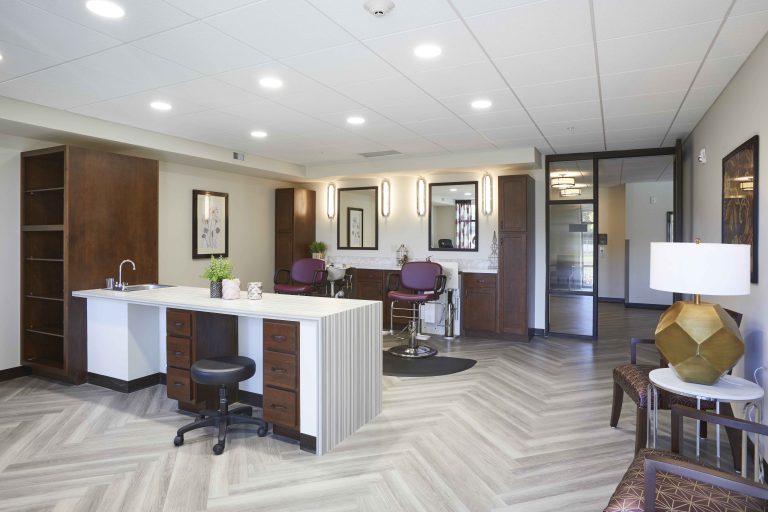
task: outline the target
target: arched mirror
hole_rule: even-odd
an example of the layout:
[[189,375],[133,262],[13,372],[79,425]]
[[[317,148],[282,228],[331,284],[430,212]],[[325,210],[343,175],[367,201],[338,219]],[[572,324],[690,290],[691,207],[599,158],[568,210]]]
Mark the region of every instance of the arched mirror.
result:
[[472,182],[434,183],[429,185],[429,250],[442,251],[478,251],[478,182]]
[[376,250],[378,245],[378,187],[368,187],[344,188],[338,189],[338,206],[337,245],[338,249],[369,250]]

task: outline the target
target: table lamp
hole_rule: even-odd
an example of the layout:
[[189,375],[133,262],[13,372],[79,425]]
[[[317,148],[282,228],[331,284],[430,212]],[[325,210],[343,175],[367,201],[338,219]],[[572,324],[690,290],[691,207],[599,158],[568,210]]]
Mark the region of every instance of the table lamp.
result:
[[657,348],[683,381],[709,385],[714,384],[721,376],[735,365],[744,353],[744,342],[735,320],[717,304],[702,303],[700,295],[746,295],[750,293],[750,246],[741,244],[724,244],[702,243],[697,239],[696,243],[651,243],[650,260],[650,287],[657,290],[680,293],[693,294],[693,302],[677,301],[662,314],[655,332]]

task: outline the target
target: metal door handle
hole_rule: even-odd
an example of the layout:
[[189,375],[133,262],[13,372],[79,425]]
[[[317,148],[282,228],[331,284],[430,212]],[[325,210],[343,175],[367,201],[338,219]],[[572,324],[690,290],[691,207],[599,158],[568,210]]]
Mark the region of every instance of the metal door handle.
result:
[[173,324],[177,327],[180,327],[184,325],[184,323],[182,322],[176,322]]
[[281,342],[286,340],[286,336],[282,335],[271,335],[272,339],[276,341]]
[[287,407],[282,405],[275,404],[271,404],[271,406],[270,406],[272,409],[287,410]]
[[183,386],[183,383],[177,382],[175,382],[173,383],[174,387],[179,387]]
[[287,370],[282,368],[272,367],[271,370],[274,373],[278,373],[283,374],[287,373]]
[[184,355],[182,351],[175,351],[174,350],[173,355],[178,356]]

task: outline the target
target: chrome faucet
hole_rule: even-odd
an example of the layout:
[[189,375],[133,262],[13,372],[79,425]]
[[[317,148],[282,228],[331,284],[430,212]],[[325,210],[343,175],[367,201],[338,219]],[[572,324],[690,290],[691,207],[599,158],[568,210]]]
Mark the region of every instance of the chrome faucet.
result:
[[119,273],[118,282],[115,287],[124,291],[128,283],[123,282],[122,277],[122,266],[126,263],[130,263],[134,271],[136,270],[136,266],[134,262],[129,259],[125,259],[120,263],[119,268]]

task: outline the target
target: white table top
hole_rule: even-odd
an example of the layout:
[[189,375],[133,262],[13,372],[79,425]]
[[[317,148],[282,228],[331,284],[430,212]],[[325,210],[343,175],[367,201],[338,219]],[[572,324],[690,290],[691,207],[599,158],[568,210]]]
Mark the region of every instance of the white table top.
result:
[[655,387],[678,394],[690,397],[726,401],[749,401],[762,398],[764,394],[762,387],[745,379],[724,374],[714,385],[705,385],[685,382],[679,378],[671,368],[661,368],[650,371],[649,378]]
[[246,293],[242,291],[240,300],[211,299],[209,288],[178,286],[174,287],[128,292],[101,289],[74,291],[71,295],[78,297],[116,300],[136,304],[184,309],[242,316],[264,317],[291,320],[316,320],[339,313],[356,309],[377,302],[362,300],[328,298],[324,297],[287,295],[264,293],[262,300],[250,300],[246,298]]

